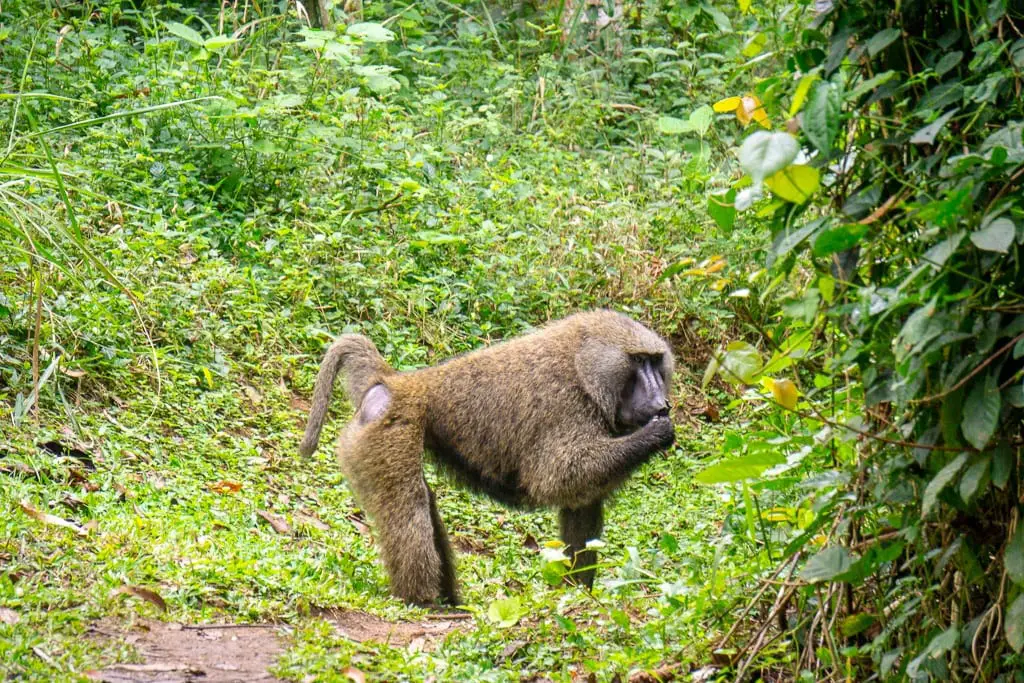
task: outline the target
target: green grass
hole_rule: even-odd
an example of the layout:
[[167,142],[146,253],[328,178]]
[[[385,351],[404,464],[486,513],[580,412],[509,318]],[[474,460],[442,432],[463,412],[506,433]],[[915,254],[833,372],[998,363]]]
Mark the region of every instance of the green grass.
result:
[[[505,63],[467,37],[460,52],[400,63],[409,83],[398,95],[377,99],[350,73],[321,74],[310,53],[295,49],[295,25],[283,21],[246,37],[244,56],[200,62],[180,40],[156,35],[152,17],[104,12],[100,21],[72,15],[59,60],[75,67],[73,78],[53,60],[59,27],[12,2],[5,19],[17,32],[10,49],[36,84],[76,102],[32,101],[37,129],[200,95],[216,95],[232,106],[193,104],[32,138],[22,117],[11,164],[47,168],[41,145],[49,145],[70,189],[67,203],[59,202],[52,183],[24,175],[0,197],[7,212],[0,248],[0,605],[18,614],[17,624],[0,623],[0,673],[19,680],[60,680],[132,655],[130,646],[84,635],[104,616],[126,623],[139,615],[183,622],[281,622],[292,626],[277,672],[290,680],[339,680],[349,664],[381,679],[517,680],[534,675],[567,681],[583,671],[604,680],[668,662],[703,664],[752,576],[752,555],[722,524],[735,503],[691,481],[702,457],[717,449],[719,428],[685,415],[707,355],[698,347],[680,345],[679,444],[634,475],[607,515],[605,563],[594,595],[544,582],[542,557],[532,546],[557,536],[551,513],[512,511],[438,481],[439,506],[453,536],[483,550],[459,555],[459,576],[473,621],[426,652],[346,641],[316,616],[318,608],[355,608],[392,620],[423,616],[391,598],[370,537],[351,519],[358,510],[326,445],[308,460],[295,452],[319,356],[330,335],[356,329],[370,335],[396,368],[419,367],[576,310],[607,305],[636,314],[678,342],[695,320],[698,334],[713,338],[731,321],[713,306],[720,296],[701,278],[659,280],[660,272],[679,259],[730,253],[729,276],[742,277],[750,236],[710,234],[702,206],[690,205],[678,157],[644,154],[640,145],[611,146],[599,129],[610,121],[656,147],[675,142],[654,136],[648,120],[621,121],[599,77],[553,66]],[[501,627],[486,617],[490,603],[510,596],[520,600],[524,615],[515,626]],[[125,584],[146,587],[163,596],[168,611],[112,591]],[[548,100],[538,118],[529,119],[538,71],[547,68]],[[295,92],[309,95],[300,109],[258,108],[270,97]],[[84,526],[83,534],[31,518],[20,503]],[[36,410],[24,411],[34,379],[60,355],[59,365],[42,386]],[[256,514],[263,509],[289,520],[293,532],[280,535]],[[40,450],[48,440],[81,449],[88,460]],[[145,103],[109,97],[144,85],[152,90]],[[68,205],[82,226],[82,242],[67,238]],[[340,400],[325,445],[348,413]],[[30,59],[26,40],[38,30],[40,43]],[[30,241],[49,256],[32,261]]]

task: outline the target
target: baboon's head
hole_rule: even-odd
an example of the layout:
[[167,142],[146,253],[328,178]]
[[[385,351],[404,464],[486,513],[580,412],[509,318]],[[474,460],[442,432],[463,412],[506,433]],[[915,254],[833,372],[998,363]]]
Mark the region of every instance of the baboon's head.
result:
[[623,316],[608,316],[602,319],[605,324],[585,335],[576,357],[576,371],[585,392],[594,402],[613,433],[626,434],[646,425],[656,416],[669,414],[669,388],[673,366],[672,354],[667,344],[651,331]]
[[644,425],[657,415],[668,415],[669,411],[668,398],[663,365],[664,360],[662,356],[645,355],[641,356],[627,356],[629,368],[620,393],[615,420],[616,427],[621,430],[631,431]]

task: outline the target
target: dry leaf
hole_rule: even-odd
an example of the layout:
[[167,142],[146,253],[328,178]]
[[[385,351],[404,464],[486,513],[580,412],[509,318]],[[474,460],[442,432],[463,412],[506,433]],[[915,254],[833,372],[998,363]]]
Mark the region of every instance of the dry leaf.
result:
[[370,527],[362,521],[358,515],[354,514],[351,514],[347,516],[357,531],[362,535],[370,535]]
[[365,674],[361,671],[353,667],[347,667],[342,672],[347,678],[355,683],[365,683],[366,679]]
[[242,489],[242,483],[226,480],[222,480],[210,485],[211,490],[217,493],[223,494],[236,493]]
[[20,614],[17,612],[9,608],[0,607],[0,623],[8,624],[10,625],[17,624],[20,620]]
[[300,524],[307,525],[322,531],[326,531],[330,530],[330,526],[314,516],[300,513],[293,513],[293,521]]
[[163,598],[157,593],[149,589],[137,586],[127,585],[123,585],[111,592],[111,598],[120,595],[129,595],[137,597],[149,602],[163,611],[167,612],[167,605]]
[[243,385],[242,388],[248,399],[253,405],[258,405],[262,402],[263,398],[259,391],[253,387],[248,385]]
[[26,514],[36,520],[47,524],[64,527],[73,530],[79,535],[86,536],[88,532],[80,526],[57,516],[37,510],[26,501],[22,501],[18,504]]
[[263,519],[278,533],[287,535],[292,531],[286,521],[282,518],[269,512],[262,510],[257,510],[256,514]]

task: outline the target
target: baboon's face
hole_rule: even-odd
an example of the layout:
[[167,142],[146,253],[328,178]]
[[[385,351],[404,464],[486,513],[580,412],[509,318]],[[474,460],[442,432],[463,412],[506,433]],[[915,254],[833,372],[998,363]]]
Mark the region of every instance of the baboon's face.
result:
[[659,415],[666,416],[669,411],[662,356],[630,356],[630,373],[622,388],[616,415],[616,424],[628,432],[643,426]]

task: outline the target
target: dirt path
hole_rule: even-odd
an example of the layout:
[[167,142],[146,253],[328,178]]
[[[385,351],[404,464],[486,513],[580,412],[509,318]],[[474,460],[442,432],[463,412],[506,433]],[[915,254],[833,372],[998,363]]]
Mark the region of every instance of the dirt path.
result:
[[[111,640],[119,640],[133,645],[144,663],[113,663],[102,669],[86,672],[90,679],[110,683],[232,683],[244,681],[267,683],[280,681],[268,672],[287,645],[285,624],[233,624],[187,625],[143,619],[130,624],[105,619],[91,628],[91,636]],[[393,646],[412,646],[429,650],[435,641],[468,621],[455,617],[449,619],[444,617],[414,622],[390,622],[359,611],[332,609],[317,615],[331,622],[341,636],[357,642],[375,641]]]

